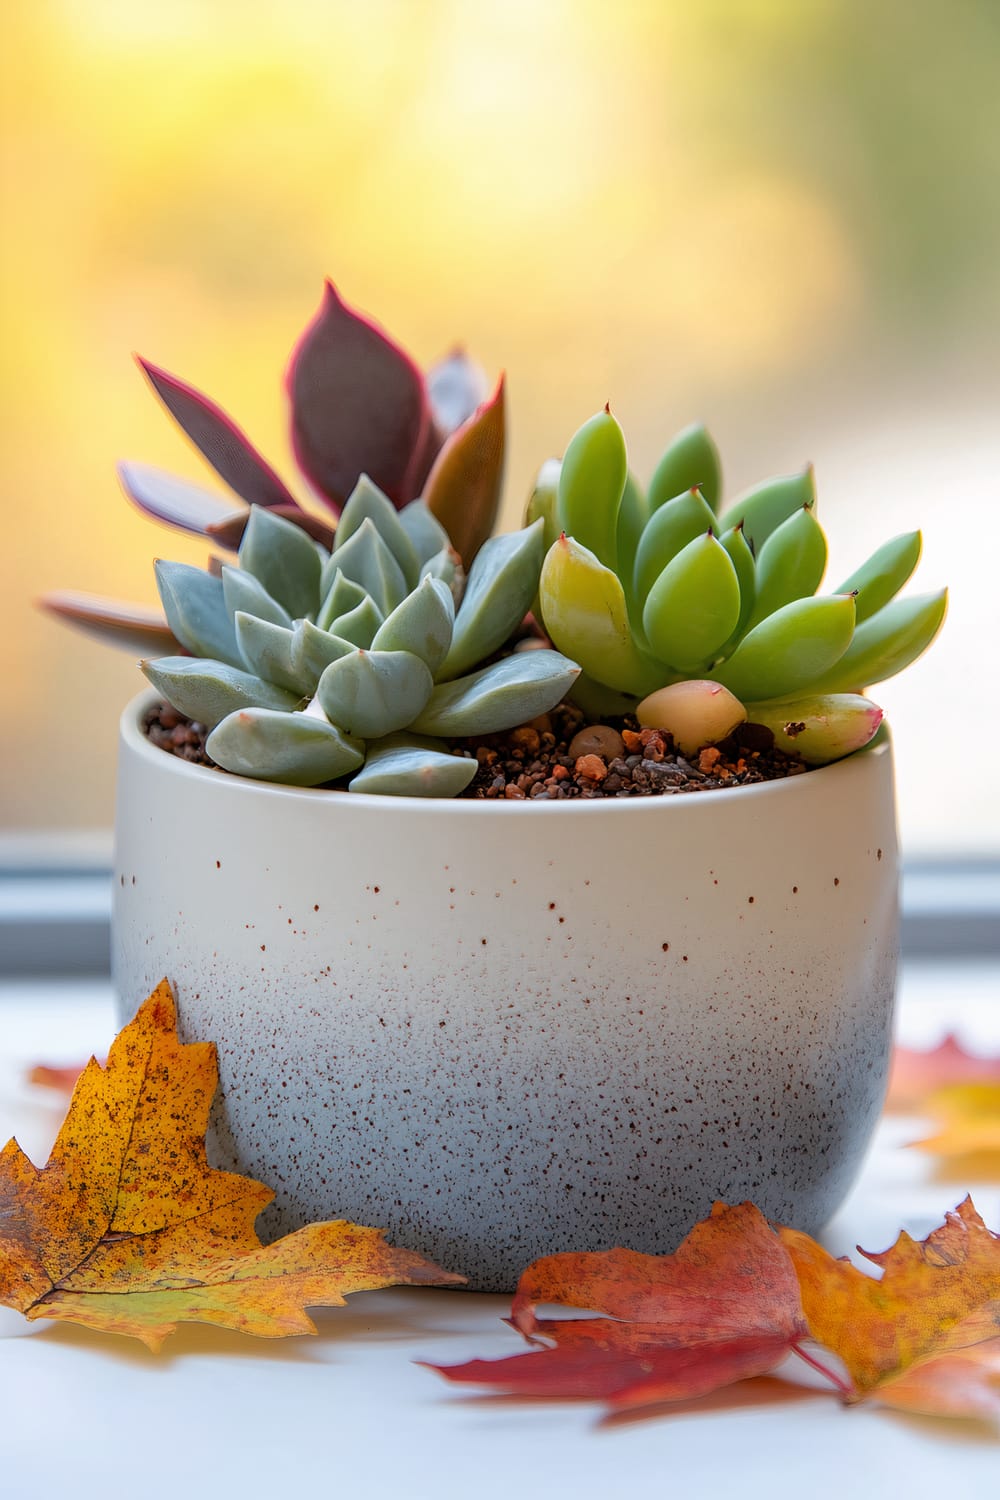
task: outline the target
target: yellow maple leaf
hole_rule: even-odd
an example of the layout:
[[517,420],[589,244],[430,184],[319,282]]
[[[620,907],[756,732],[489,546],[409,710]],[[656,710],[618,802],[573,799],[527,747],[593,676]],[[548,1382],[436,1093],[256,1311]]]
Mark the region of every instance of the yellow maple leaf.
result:
[[414,1253],[387,1245],[382,1231],[338,1220],[310,1225],[266,1247],[254,1231],[254,1221],[274,1195],[263,1183],[208,1167],[204,1138],[218,1076],[214,1044],[178,1042],[174,996],[164,979],[112,1045],[105,1067],[92,1059],[76,1084],[69,1110],[46,1166],[38,1170],[12,1139],[0,1154],[0,1303],[20,1310],[26,1317],[71,1320],[96,1329],[132,1335],[155,1351],[179,1321],[208,1322],[269,1338],[316,1331],[306,1307],[341,1305],[347,1293],[399,1284],[456,1284],[463,1281]]
[[1000,1414],[997,1379],[1000,1338],[1000,1238],[986,1227],[969,1198],[924,1240],[918,1242],[904,1232],[885,1253],[861,1252],[882,1270],[881,1278],[870,1277],[846,1260],[836,1260],[806,1234],[783,1227],[778,1233],[794,1264],[811,1337],[839,1356],[851,1376],[856,1400],[874,1395],[882,1404],[944,1415]]

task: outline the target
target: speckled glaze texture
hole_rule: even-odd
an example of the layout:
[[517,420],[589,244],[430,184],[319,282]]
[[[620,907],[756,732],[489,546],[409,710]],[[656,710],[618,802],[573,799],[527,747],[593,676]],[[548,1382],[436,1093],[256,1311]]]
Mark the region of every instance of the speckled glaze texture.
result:
[[216,1164],[260,1176],[278,1191],[261,1227],[272,1236],[318,1218],[345,1217],[387,1228],[393,1239],[467,1275],[473,1288],[508,1291],[525,1265],[543,1252],[624,1245],[665,1253],[715,1201],[752,1199],[771,1217],[815,1233],[838,1206],[857,1173],[884,1097],[897,952],[897,864],[891,749],[887,743],[801,778],[749,788],[641,801],[562,804],[427,802],[276,788],[185,764],[150,746],[137,727],[146,698],[125,711],[120,762],[115,887],[115,967],[124,1020],[164,974],[176,987],[184,1038],[217,1041],[222,1081],[209,1149]]

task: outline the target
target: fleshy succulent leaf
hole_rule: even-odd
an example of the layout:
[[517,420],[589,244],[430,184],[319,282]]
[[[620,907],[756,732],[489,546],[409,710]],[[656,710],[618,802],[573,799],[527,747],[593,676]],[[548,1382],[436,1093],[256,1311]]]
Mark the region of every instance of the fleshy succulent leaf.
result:
[[369,745],[364,766],[350,781],[349,790],[357,792],[425,797],[453,797],[465,789],[475,776],[479,763],[473,758],[446,753],[439,741],[417,736],[393,735]]
[[419,574],[420,560],[412,539],[402,524],[396,509],[385,495],[366,474],[361,474],[346,503],[338,525],[330,566],[338,566],[336,554],[361,527],[365,519],[370,519],[376,530],[395,558],[403,574],[408,588],[414,588]]
[[691,489],[668,500],[655,510],[643,532],[635,554],[634,577],[634,596],[641,612],[651,588],[671,561],[690,543],[707,532],[715,523],[714,514],[699,490]]
[[416,499],[398,511],[400,523],[413,544],[421,566],[442,550],[450,547],[450,540],[443,526],[431,513],[422,499]]
[[330,627],[330,632],[350,642],[360,649],[369,649],[377,632],[384,620],[384,616],[370,597],[365,596],[359,604],[334,620]]
[[400,603],[379,628],[371,642],[374,651],[410,651],[425,662],[432,675],[436,675],[447,655],[452,639],[455,617],[454,601],[447,586],[439,580],[426,578]]
[[765,704],[747,704],[747,716],[751,722],[771,729],[777,748],[812,765],[826,764],[846,756],[868,744],[879,729],[883,716],[882,709],[863,696],[845,693],[833,694],[810,694],[804,697]]
[[815,506],[816,496],[813,468],[810,464],[800,473],[770,479],[753,488],[737,499],[722,517],[722,528],[727,529],[742,523],[745,534],[758,553],[772,532],[799,509]]
[[677,673],[696,674],[710,665],[737,626],[740,610],[740,588],[735,568],[726,550],[710,531],[689,543],[664,569],[646,597],[642,624],[651,650]]
[[408,651],[358,651],[332,663],[323,673],[316,690],[316,696],[327,717],[350,735],[365,738],[378,738],[410,726],[429,700],[434,681],[425,662]]
[[467,570],[494,528],[500,499],[505,451],[505,420],[504,381],[502,375],[494,393],[444,441],[423,487],[423,497],[431,513],[441,522]]
[[545,461],[538,473],[526,507],[524,525],[529,526],[540,519],[543,523],[545,548],[546,552],[560,535],[560,527],[557,516],[558,487],[562,461],[552,458]]
[[322,559],[315,543],[296,525],[260,507],[253,506],[239,553],[240,567],[254,575],[267,591],[294,619],[314,614],[319,603]]
[[226,534],[229,528],[238,526],[241,535],[247,519],[246,508],[235,509],[232,500],[172,474],[148,465],[130,462],[118,464],[118,474],[124,493],[143,513],[160,522],[193,535],[218,539],[218,534]]
[[851,641],[855,621],[854,604],[852,596],[825,596],[796,600],[771,615],[749,632],[722,667],[707,674],[729,688],[743,702],[792,697],[805,690],[814,691],[825,674],[843,657]]
[[304,684],[304,691],[313,694],[320,678],[327,667],[333,662],[357,649],[354,643],[325,630],[320,629],[306,618],[296,623],[292,636],[290,659],[291,668],[297,679]]
[[893,600],[858,626],[848,649],[836,663],[810,683],[811,690],[823,693],[857,692],[894,676],[915,660],[929,645],[941,627],[947,610],[947,589],[934,593]]
[[768,615],[794,600],[814,594],[820,585],[826,567],[827,549],[826,539],[810,508],[802,507],[773,531],[760,548],[756,562],[756,598],[748,627],[754,626]]
[[893,538],[880,546],[864,564],[851,575],[836,592],[841,593],[855,593],[856,617],[860,625],[889,603],[910,577],[919,561],[922,545],[921,532],[913,531]]
[[155,565],[156,582],[168,624],[173,634],[185,648],[196,656],[215,658],[239,669],[245,665],[236,640],[234,626],[226,605],[222,580],[194,566],[175,562],[157,561]]
[[616,533],[616,570],[620,579],[632,580],[634,574],[635,562],[640,541],[650,518],[650,513],[646,499],[636,479],[630,472],[627,477],[618,514]]
[[232,712],[249,707],[267,707],[275,709],[293,709],[299,700],[296,694],[288,692],[249,673],[218,661],[186,657],[167,657],[140,663],[146,677],[171,705],[186,716],[211,728]]
[[292,630],[238,610],[234,618],[237,642],[246,665],[252,673],[293,693],[298,697],[306,694],[309,685],[295,672],[292,655],[293,637]]
[[338,567],[334,567],[329,583],[325,583],[329,570],[329,565],[324,567],[321,583],[321,595],[326,590],[315,622],[321,629],[329,630],[334,620],[353,609],[367,598],[364,588],[359,584],[345,577]]
[[486,374],[478,364],[469,358],[465,350],[459,346],[429,369],[426,375],[427,392],[436,426],[444,435],[454,431],[470,418],[487,397],[489,390]]
[[334,551],[328,565],[328,569],[339,569],[345,577],[361,585],[384,616],[397,606],[408,593],[407,581],[394,555],[379,533],[370,517],[366,517],[355,532]]
[[552,708],[566,695],[579,674],[579,667],[556,651],[540,649],[511,655],[479,671],[435,687],[424,710],[413,718],[411,726],[418,733],[455,737],[497,732],[534,718]]
[[535,596],[545,552],[543,524],[540,520],[520,531],[490,538],[481,549],[469,572],[461,604],[456,617],[451,645],[438,678],[453,678],[467,672],[502,646],[527,613]]
[[560,529],[594,554],[605,566],[614,567],[618,516],[628,473],[626,444],[621,428],[607,407],[584,423],[569,442],[561,465],[557,495],[557,517]]
[[435,554],[421,565],[420,579],[431,578],[443,582],[450,590],[457,604],[461,600],[465,583],[465,573],[457,553],[448,545]]
[[261,708],[250,708],[231,713],[214,729],[206,744],[207,752],[217,763],[235,774],[304,787],[317,786],[348,774],[363,762],[364,747],[353,741],[335,726],[316,716]]
[[260,454],[242,431],[220,407],[199,391],[160,368],[140,358],[138,363],[163,404],[220,477],[239,495],[249,503],[265,507],[287,503],[297,509],[297,502],[273,468]]
[[347,306],[331,282],[327,280],[320,309],[293,353],[286,380],[292,409],[292,441],[298,463],[315,488],[338,510],[362,473],[367,473],[397,507],[415,497],[415,472],[426,449],[431,417],[423,376],[409,357],[376,325]]
[[320,545],[324,553],[328,553],[333,543],[335,535],[334,528],[321,519],[296,505],[291,506],[282,504],[268,507],[270,514],[290,521]]
[[621,717],[634,711],[637,703],[636,695],[623,693],[597,681],[582,670],[567,696],[583,710],[593,720],[609,717]]
[[722,533],[720,541],[732,561],[739,581],[741,601],[739,619],[731,641],[726,643],[725,654],[742,636],[746,630],[753,611],[756,595],[756,564],[752,550],[743,533],[742,527],[738,526],[729,529]]
[[231,619],[235,620],[236,611],[242,611],[265,621],[290,629],[293,623],[291,615],[268,592],[260,581],[246,569],[223,565],[220,572],[225,603]]
[[151,654],[160,655],[181,649],[181,644],[173,634],[162,613],[156,608],[78,591],[55,591],[44,595],[38,602],[41,608],[89,636],[102,642],[143,655]]
[[574,540],[564,535],[550,548],[544,560],[539,582],[539,600],[545,627],[555,645],[578,664],[591,678],[623,692],[643,696],[663,683],[664,669],[641,650],[633,638],[624,593],[617,575],[602,564],[594,554]]
[[657,465],[649,486],[648,501],[650,514],[667,502],[687,491],[698,489],[714,513],[718,510],[722,487],[721,462],[717,448],[706,428],[697,422],[685,428],[672,439]]

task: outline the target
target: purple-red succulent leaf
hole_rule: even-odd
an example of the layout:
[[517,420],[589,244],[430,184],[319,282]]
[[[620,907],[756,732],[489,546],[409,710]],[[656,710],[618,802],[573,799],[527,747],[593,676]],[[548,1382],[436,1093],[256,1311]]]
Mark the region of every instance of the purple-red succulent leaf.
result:
[[467,570],[484,542],[493,530],[499,505],[504,463],[505,435],[504,379],[501,375],[494,393],[466,422],[447,438],[434,464],[424,489],[424,498],[430,510],[446,529]]
[[171,631],[160,608],[78,591],[56,591],[44,595],[38,602],[41,608],[92,638],[147,657],[178,653],[184,650]]
[[414,475],[425,454],[432,419],[424,378],[414,363],[379,327],[347,306],[331,282],[327,280],[321,306],[293,353],[287,375],[293,445],[298,464],[317,491],[339,510],[362,473],[367,473],[398,507],[415,497]]
[[145,464],[123,462],[118,465],[118,475],[125,494],[143,513],[162,523],[197,536],[218,538],[220,533],[228,535],[238,524],[241,533],[249,513],[244,509],[235,510],[232,500],[179,477]]
[[443,434],[449,434],[470,418],[489,395],[489,382],[485,371],[459,346],[427,370],[426,380],[431,409],[437,426]]
[[297,504],[282,480],[241,430],[221,408],[198,390],[140,357],[137,361],[162,402],[191,440],[224,481],[248,503],[264,506]]

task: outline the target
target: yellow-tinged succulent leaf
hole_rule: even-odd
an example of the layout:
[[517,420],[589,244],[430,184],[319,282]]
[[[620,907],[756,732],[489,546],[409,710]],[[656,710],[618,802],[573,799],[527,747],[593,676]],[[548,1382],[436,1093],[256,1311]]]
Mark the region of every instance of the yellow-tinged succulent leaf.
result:
[[545,628],[556,646],[579,665],[592,679],[640,697],[664,683],[664,669],[640,651],[633,638],[624,593],[617,575],[602,564],[596,556],[574,539],[564,535],[549,550],[544,561],[539,586],[539,596]]

